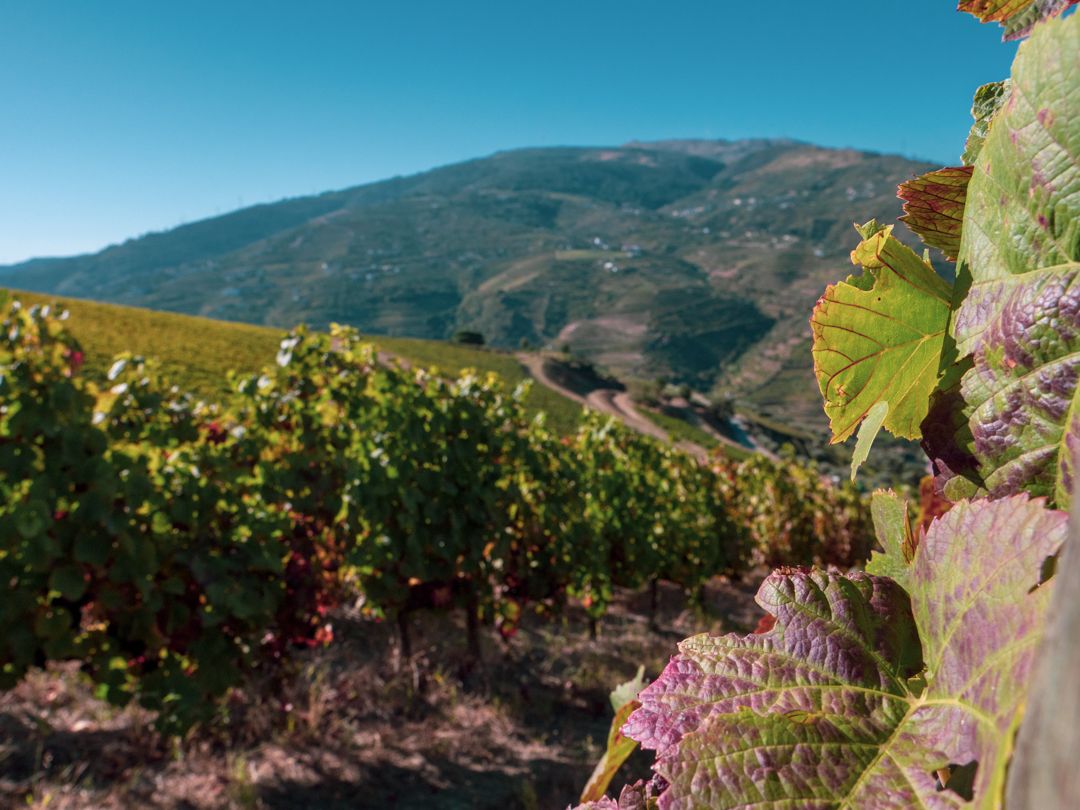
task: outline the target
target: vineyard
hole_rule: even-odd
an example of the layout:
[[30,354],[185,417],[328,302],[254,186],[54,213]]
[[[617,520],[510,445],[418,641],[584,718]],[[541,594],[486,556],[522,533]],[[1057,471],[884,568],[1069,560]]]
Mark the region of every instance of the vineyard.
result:
[[[70,313],[69,328],[86,353],[85,376],[103,385],[113,356],[124,351],[154,358],[162,372],[174,383],[195,396],[216,400],[229,392],[227,371],[252,372],[259,370],[276,351],[281,332],[272,328],[70,298],[20,291],[14,293],[24,305],[58,305]],[[511,387],[528,378],[513,355],[445,342],[379,335],[375,347],[415,366],[434,367],[455,375],[466,369],[495,373]],[[530,388],[523,402],[529,416],[544,411],[550,427],[564,433],[573,432],[581,416],[581,407],[541,385]]]
[[866,557],[870,532],[867,505],[851,485],[836,486],[809,468],[754,458],[738,464],[718,457],[710,466],[594,414],[570,437],[560,437],[524,414],[522,389],[507,392],[493,375],[446,379],[420,369],[384,364],[350,329],[334,327],[329,334],[292,331],[262,374],[232,375],[229,395],[210,405],[169,383],[152,362],[126,355],[114,359],[101,387],[81,374],[88,358],[69,333],[67,312],[12,300],[4,310],[0,351],[0,521],[5,539],[0,572],[10,588],[0,611],[2,679],[7,688],[46,662],[77,660],[104,699],[119,706],[133,700],[156,713],[159,730],[173,735],[216,722],[226,695],[254,680],[273,683],[294,651],[332,643],[335,611],[348,605],[373,621],[394,621],[404,655],[410,654],[410,615],[419,608],[464,610],[469,653],[479,657],[478,629],[492,625],[511,639],[524,612],[556,614],[572,601],[600,621],[616,588],[640,588],[663,579],[694,594],[714,575],[740,576],[758,564],[780,565],[806,561],[848,566]]
[[[345,326],[275,336],[244,326],[207,344],[216,355],[197,369],[162,335],[159,351],[113,353],[124,330],[97,325],[78,340],[79,310],[29,294],[0,299],[0,689],[8,695],[69,675],[103,707],[141,712],[154,726],[137,734],[171,755],[296,727],[295,695],[337,677],[329,698],[308,701],[307,734],[316,741],[351,704],[405,704],[388,722],[396,734],[427,695],[466,695],[475,673],[492,672],[545,725],[559,726],[558,703],[540,698],[535,669],[570,692],[575,677],[614,683],[622,643],[642,670],[610,694],[611,730],[581,795],[537,796],[532,782],[512,799],[527,807],[577,805],[583,810],[927,808],[1066,808],[1079,792],[1075,636],[1080,623],[1080,553],[1069,527],[1080,440],[1080,19],[1073,0],[963,0],[959,9],[1003,26],[1005,39],[1021,41],[1010,77],[978,88],[960,164],[902,183],[903,221],[927,246],[920,256],[875,219],[857,227],[853,275],[826,288],[810,317],[813,365],[834,443],[855,440],[850,480],[840,481],[790,456],[696,457],[547,391],[539,397],[512,356],[492,354],[478,372],[469,349],[403,342],[391,357]],[[880,431],[921,445],[932,471],[919,490],[862,492],[857,475]],[[718,584],[737,600],[739,586],[758,588],[750,622],[708,620]],[[658,618],[674,593],[689,616],[673,637]],[[550,661],[592,646],[592,673]],[[663,647],[690,632],[662,667],[642,636]],[[627,631],[629,603],[641,605],[646,619]],[[546,638],[544,648],[514,648],[529,633]],[[235,794],[229,805],[264,806],[257,797]],[[955,265],[953,273],[936,270],[931,249]],[[334,672],[311,665],[318,652],[333,662]],[[352,745],[383,745],[382,731]],[[0,802],[17,792],[0,778]],[[416,776],[407,756],[398,781]],[[541,743],[506,734],[521,749]]]

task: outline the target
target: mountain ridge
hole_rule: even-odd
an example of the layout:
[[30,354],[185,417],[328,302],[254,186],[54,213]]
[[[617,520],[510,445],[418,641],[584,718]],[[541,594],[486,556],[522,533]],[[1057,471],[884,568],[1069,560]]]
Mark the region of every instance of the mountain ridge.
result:
[[806,317],[825,285],[847,275],[852,221],[899,216],[895,185],[933,166],[893,155],[825,148],[785,138],[735,141],[675,140],[607,147],[539,147],[516,149],[373,183],[255,206],[146,235],[82,256],[36,259],[0,268],[0,283],[51,293],[281,327],[304,321],[320,328],[332,321],[349,323],[368,333],[444,339],[460,328],[480,331],[495,345],[511,348],[523,343],[564,347],[632,380],[661,377],[745,401],[756,408],[818,426],[820,411],[809,368]]

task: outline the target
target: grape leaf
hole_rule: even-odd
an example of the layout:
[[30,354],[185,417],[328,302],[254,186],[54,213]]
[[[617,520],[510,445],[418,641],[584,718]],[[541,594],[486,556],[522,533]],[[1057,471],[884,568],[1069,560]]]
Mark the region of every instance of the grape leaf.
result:
[[1080,129],[1074,124],[1080,107],[1080,21],[1075,15],[1047,23],[1021,48],[1014,63],[1010,95],[993,120],[969,184],[960,259],[969,264],[975,284],[1076,260],[1080,239],[1080,166],[1078,160]]
[[879,490],[872,494],[871,511],[876,536],[883,552],[873,551],[865,569],[870,574],[890,577],[906,590],[910,590],[910,564],[917,546],[917,541],[911,527],[907,500],[892,491]]
[[47,505],[39,500],[32,500],[16,508],[14,515],[14,525],[17,532],[26,540],[32,540],[43,532],[48,526],[50,522]]
[[1072,488],[1072,448],[1080,444],[1080,416],[1076,405],[1080,358],[1080,128],[1075,125],[1080,113],[1080,19],[1075,15],[1043,24],[1021,49],[1014,66],[1011,93],[989,132],[969,185],[960,258],[962,272],[970,274],[970,290],[955,318],[953,329],[960,354],[971,355],[973,368],[964,375],[960,388],[970,439],[965,440],[977,462],[978,473],[993,497],[1024,491],[1063,503]]
[[971,166],[942,168],[903,183],[898,188],[898,197],[905,201],[903,207],[905,214],[899,218],[929,246],[940,249],[951,261],[958,255],[961,238],[961,231],[967,188],[972,172]]
[[1046,559],[1056,554],[1067,536],[1067,513],[1045,509],[1041,500],[1019,495],[997,500],[960,503],[932,524],[913,561],[911,594],[913,611],[923,644],[923,653],[930,678],[913,720],[947,743],[951,763],[979,762],[974,787],[979,806],[1000,807],[1007,764],[1045,623],[1052,587],[1042,582]]
[[637,742],[622,734],[621,729],[631,713],[639,707],[636,697],[645,684],[644,675],[644,666],[641,665],[634,678],[617,686],[609,695],[615,714],[609,734],[605,752],[596,766],[582,793],[580,800],[583,804],[604,799],[604,795],[615,774],[637,746]]
[[86,592],[87,584],[82,569],[74,565],[66,565],[53,570],[49,578],[49,587],[59,592],[64,598],[72,601],[77,600]]
[[878,402],[889,404],[883,427],[899,437],[920,438],[919,426],[927,411],[930,396],[939,380],[950,308],[951,287],[927,263],[891,235],[892,226],[881,228],[872,222],[859,229],[865,239],[852,254],[852,262],[863,266],[867,272],[826,288],[811,317],[815,370],[835,442],[845,441]]
[[623,705],[617,710],[611,727],[605,752],[597,764],[586,785],[580,798],[580,802],[602,801],[606,790],[615,774],[637,746],[637,742],[623,734],[621,729],[632,712],[640,706],[636,700],[631,700]]
[[961,389],[979,475],[992,496],[998,497],[1021,491],[1051,497],[1055,503],[1066,504],[1073,487],[1072,457],[1080,440],[1080,416],[1077,412],[1077,382],[1080,366],[1080,267],[1076,263],[988,284],[966,301],[956,323],[962,336],[977,328],[982,329],[968,343],[972,348],[973,367],[963,378]]
[[617,712],[626,704],[636,699],[637,695],[646,684],[644,676],[645,666],[641,664],[633,678],[616,686],[612,691],[609,696],[613,709]]
[[604,796],[597,800],[591,800],[577,805],[573,810],[620,810],[620,802],[607,796]]
[[966,167],[974,164],[981,149],[995,114],[1007,98],[1010,87],[1009,79],[983,85],[976,90],[971,110],[974,121],[965,144],[962,160]]
[[1029,690],[1029,698],[1018,734],[1013,758],[1009,765],[1006,806],[1010,808],[1047,808],[1062,807],[1064,798],[1080,796],[1080,770],[1076,766],[1076,752],[1080,750],[1080,690],[1061,686],[1075,683],[1076,674],[1080,669],[1080,646],[1075,642],[1080,636],[1080,594],[1074,585],[1080,581],[1080,521],[1074,519],[1080,515],[1074,505],[1069,537],[1057,561],[1055,576],[1064,586],[1055,587],[1048,611],[1048,617]]
[[975,16],[982,22],[999,22],[1004,28],[1003,39],[1007,41],[1021,38],[1028,35],[1035,24],[1042,20],[1059,14],[1080,0],[961,0],[958,8]]
[[880,401],[870,407],[858,431],[855,449],[852,456],[850,468],[850,478],[853,483],[859,468],[867,459],[874,440],[879,432],[888,413],[888,402]]
[[595,800],[584,802],[576,807],[575,810],[655,810],[657,803],[655,796],[656,792],[652,782],[640,781],[634,784],[624,786],[617,801],[607,796]]
[[777,616],[773,629],[761,635],[696,636],[685,641],[660,678],[638,696],[643,706],[632,715],[623,731],[657,753],[655,769],[671,786],[660,796],[660,808],[716,807],[855,808],[955,808],[966,803],[957,793],[936,788],[934,773],[952,764],[977,763],[974,785],[975,807],[998,807],[1005,765],[1051,588],[1040,583],[1043,564],[1064,539],[1066,516],[1022,495],[1002,500],[960,503],[933,524],[915,553],[910,572],[911,600],[893,580],[864,573],[780,570],[764,581],[757,598],[760,605]]

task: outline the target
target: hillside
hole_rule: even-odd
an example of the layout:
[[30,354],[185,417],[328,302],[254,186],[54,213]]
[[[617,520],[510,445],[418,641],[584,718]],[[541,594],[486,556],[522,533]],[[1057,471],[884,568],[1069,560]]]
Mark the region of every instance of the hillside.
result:
[[[273,363],[284,330],[10,289],[9,293],[28,305],[58,303],[70,311],[69,326],[86,353],[86,373],[101,382],[115,355],[128,351],[158,360],[171,382],[212,400],[223,391],[228,370],[251,374]],[[746,458],[748,450],[703,424],[691,408],[656,405],[619,393],[619,381],[580,375],[581,361],[567,362],[564,356],[545,352],[515,353],[461,345],[444,341],[369,335],[379,351],[404,362],[457,374],[466,368],[498,374],[508,387],[533,380],[524,405],[531,416],[543,412],[549,426],[564,435],[575,431],[584,405],[613,415],[636,430],[666,439],[697,456],[718,447],[734,459]],[[791,442],[801,456],[815,460],[831,473],[845,474],[850,461],[850,447],[827,446],[822,437],[761,416],[745,414],[743,442],[767,453]],[[924,467],[915,445],[884,436],[877,439],[878,455],[863,468],[861,477],[871,486],[918,480]]]
[[[86,371],[92,378],[103,379],[114,355],[128,351],[157,360],[170,380],[204,397],[215,398],[226,383],[226,372],[253,373],[274,362],[283,330],[13,290],[12,295],[26,304],[59,303],[70,311],[70,329],[86,352]],[[456,374],[466,368],[496,373],[511,387],[531,377],[512,355],[447,343],[417,339],[378,337],[377,348],[407,362]],[[581,406],[536,383],[527,394],[526,405],[530,413],[546,412],[549,424],[562,432],[570,432],[578,421]]]
[[808,314],[826,284],[850,272],[851,222],[873,215],[886,219],[899,215],[896,184],[929,167],[899,157],[817,147],[789,140],[642,142],[616,148],[552,148],[511,151],[410,176],[320,195],[258,206],[126,242],[96,254],[63,259],[40,259],[0,269],[0,282],[21,288],[283,328],[302,321],[319,329],[334,321],[348,323],[366,333],[444,339],[461,327],[481,331],[493,345],[515,349],[521,345],[565,347],[626,379],[663,377],[734,397],[750,409],[814,428],[824,424],[809,364]]

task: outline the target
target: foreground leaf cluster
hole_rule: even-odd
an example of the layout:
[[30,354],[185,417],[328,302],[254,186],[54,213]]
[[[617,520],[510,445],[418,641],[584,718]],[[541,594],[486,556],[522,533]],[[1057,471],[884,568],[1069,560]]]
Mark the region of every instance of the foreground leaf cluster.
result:
[[[937,771],[977,762],[974,790],[981,797],[1001,794],[1010,742],[1033,661],[1038,628],[1044,619],[1051,586],[1040,585],[1044,560],[1056,553],[1065,536],[1066,517],[1022,496],[1008,499],[960,504],[932,526],[912,559],[908,592],[889,578],[862,573],[778,572],[765,580],[757,602],[777,620],[764,635],[689,638],[660,678],[637,697],[642,704],[623,731],[657,753],[657,772],[671,784],[661,800],[661,807],[742,806],[785,803],[789,806],[944,808],[963,804],[960,794],[939,790]],[[999,537],[1000,557],[981,553],[987,536]]]
[[[970,0],[961,9],[1005,25],[1006,38],[1032,36],[1020,47],[1010,79],[979,88],[961,167],[943,168],[900,186],[907,224],[929,245],[957,262],[954,283],[938,275],[928,250],[921,258],[873,220],[862,227],[852,259],[864,272],[828,288],[813,312],[814,364],[835,442],[859,432],[852,475],[881,427],[903,438],[921,439],[936,471],[926,520],[912,526],[906,501],[895,493],[877,493],[872,512],[880,546],[863,573],[781,568],[765,580],[756,598],[771,617],[760,635],[688,638],[657,681],[642,691],[622,733],[656,752],[655,771],[665,787],[651,796],[634,787],[596,807],[723,808],[1001,808],[1006,798],[1038,794],[1048,808],[1075,804],[1061,789],[1069,754],[1051,749],[1021,725],[1029,700],[1045,729],[1056,697],[1028,691],[1037,669],[1052,591],[1076,585],[1052,576],[1066,535],[1066,507],[1074,495],[1080,418],[1077,411],[1080,340],[1080,15],[1059,16],[1072,2]],[[1028,748],[1013,758],[1017,738]]]

